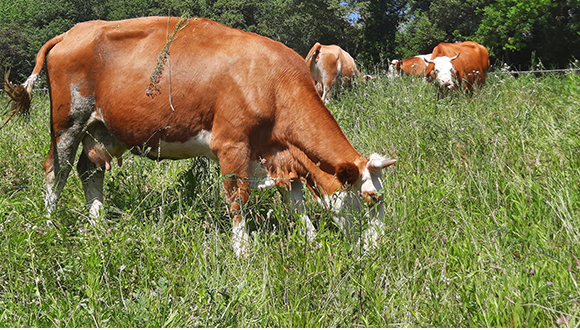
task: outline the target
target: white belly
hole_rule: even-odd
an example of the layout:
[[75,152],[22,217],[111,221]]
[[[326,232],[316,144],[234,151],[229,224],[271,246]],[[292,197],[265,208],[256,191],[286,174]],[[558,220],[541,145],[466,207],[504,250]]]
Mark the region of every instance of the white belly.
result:
[[200,156],[204,156],[217,161],[217,158],[210,148],[210,144],[212,136],[210,131],[202,130],[197,135],[192,137],[185,142],[167,142],[163,140],[159,140],[159,147],[150,151],[148,156],[151,158],[155,158],[186,159]]

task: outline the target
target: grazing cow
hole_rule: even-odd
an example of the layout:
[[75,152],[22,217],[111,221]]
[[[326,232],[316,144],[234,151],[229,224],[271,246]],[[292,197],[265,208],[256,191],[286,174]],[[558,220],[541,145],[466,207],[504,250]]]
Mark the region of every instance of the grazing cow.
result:
[[426,72],[427,65],[426,61],[431,59],[431,53],[426,55],[418,55],[402,60],[395,60],[391,61],[396,75],[401,76],[403,72],[407,75],[419,75],[424,76]]
[[312,78],[323,101],[327,104],[330,91],[334,83],[349,85],[352,79],[357,73],[364,81],[374,79],[368,75],[363,76],[358,70],[355,62],[348,52],[345,51],[336,45],[322,45],[317,42],[311,49],[305,59],[310,71]]
[[[372,205],[379,200],[381,170],[393,164],[394,160],[374,154],[367,158],[361,156],[352,146],[317,94],[307,67],[299,55],[279,42],[251,33],[244,32],[206,19],[186,19],[163,17],[147,17],[113,22],[95,21],[81,23],[44,44],[37,55],[35,69],[23,85],[5,84],[16,111],[26,111],[30,103],[32,88],[46,60],[51,102],[51,147],[44,164],[46,179],[45,206],[49,215],[54,211],[81,143],[83,147],[77,166],[91,217],[98,217],[103,204],[104,169],[109,171],[113,158],[120,160],[126,149],[136,154],[144,152],[150,159],[184,159],[203,155],[219,162],[224,177],[226,198],[233,220],[233,245],[237,255],[243,254],[248,238],[242,205],[249,199],[249,189],[276,186],[289,189],[284,195],[306,224],[309,237],[313,236],[313,228],[303,206],[302,179],[324,204],[334,211],[339,222],[348,219],[340,212],[345,205]],[[381,212],[380,205],[366,209],[374,224],[381,224],[374,215]],[[365,235],[376,239],[377,232],[369,231]]]
[[459,43],[441,43],[433,49],[432,55],[430,60],[424,60],[428,63],[426,76],[432,81],[435,77],[441,87],[451,89],[457,88],[453,80],[455,78],[462,87],[467,90],[471,90],[475,86],[482,86],[485,82],[486,74],[490,66],[489,55],[485,47],[473,41],[468,41]]

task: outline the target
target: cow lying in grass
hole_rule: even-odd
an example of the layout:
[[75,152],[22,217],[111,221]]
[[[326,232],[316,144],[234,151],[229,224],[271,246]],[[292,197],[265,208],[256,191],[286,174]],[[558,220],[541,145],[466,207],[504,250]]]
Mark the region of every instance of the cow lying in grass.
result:
[[[299,55],[282,44],[261,36],[227,27],[206,19],[186,19],[162,17],[147,17],[113,22],[93,21],[78,24],[69,31],[50,40],[39,50],[33,72],[23,85],[13,85],[6,81],[6,88],[15,107],[14,113],[27,110],[30,104],[32,88],[46,60],[51,103],[51,147],[44,164],[46,179],[45,206],[49,214],[54,211],[73,164],[78,147],[82,142],[83,150],[77,164],[90,214],[98,218],[103,205],[104,171],[97,168],[110,169],[113,158],[120,158],[125,151],[151,150],[146,156],[153,159],[182,159],[204,155],[218,162],[225,177],[224,188],[233,219],[233,247],[238,256],[244,253],[248,238],[242,206],[248,200],[250,189],[277,186],[287,188],[286,198],[305,221],[309,237],[313,237],[314,229],[304,209],[302,186],[303,180],[320,200],[333,210],[339,223],[347,220],[340,213],[342,209],[352,206],[373,205],[379,200],[381,171],[396,161],[374,154],[365,159],[354,149],[316,92],[307,66]],[[381,205],[370,208],[371,222],[380,226]],[[367,233],[370,245],[379,233],[371,230]]]

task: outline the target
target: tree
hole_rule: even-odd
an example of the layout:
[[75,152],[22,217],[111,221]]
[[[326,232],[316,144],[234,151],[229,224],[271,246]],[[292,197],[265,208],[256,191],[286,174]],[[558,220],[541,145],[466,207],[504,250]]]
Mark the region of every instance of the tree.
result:
[[490,48],[491,54],[517,66],[524,66],[529,65],[539,59],[543,60],[544,65],[552,67],[565,67],[573,57],[580,58],[580,36],[576,33],[580,27],[580,0],[561,0],[557,1],[543,0],[530,0],[526,1],[510,0],[499,0],[484,9],[484,16],[481,24],[476,34],[478,40]]
[[435,46],[442,42],[459,42],[473,39],[481,21],[483,16],[482,11],[485,6],[491,2],[490,0],[436,0],[430,1],[417,0],[408,2],[409,9],[406,15],[406,19],[399,27],[397,34],[397,50],[396,55],[403,58],[420,54],[430,53]]
[[31,61],[27,51],[29,47],[29,42],[27,34],[22,30],[18,24],[10,23],[1,27],[0,28],[0,65],[5,70],[10,70],[10,74],[9,79],[12,81],[19,81],[26,77],[24,72],[31,72],[34,65]]
[[367,65],[377,64],[384,65],[384,61],[389,57],[396,53],[396,47],[395,38],[399,25],[403,22],[408,5],[408,2],[404,0],[391,0],[387,1],[381,0],[369,0],[366,5],[364,10],[361,14],[361,23],[363,26],[363,37],[361,53],[363,62]]

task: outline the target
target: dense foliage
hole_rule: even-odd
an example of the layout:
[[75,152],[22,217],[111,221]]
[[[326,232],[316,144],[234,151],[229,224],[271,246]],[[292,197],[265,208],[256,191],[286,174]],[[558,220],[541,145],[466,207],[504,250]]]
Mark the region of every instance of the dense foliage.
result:
[[519,68],[526,68],[541,61],[545,67],[566,67],[570,61],[580,58],[580,0],[494,0],[432,0],[308,0],[125,0],[52,0],[48,1],[28,0],[10,0],[0,2],[0,66],[12,69],[11,79],[18,80],[29,74],[34,63],[34,56],[42,44],[52,37],[69,29],[78,22],[97,19],[113,20],[154,15],[194,16],[206,17],[237,28],[261,34],[282,42],[304,56],[315,42],[340,45],[367,66],[384,65],[387,59],[405,57],[429,52],[440,42],[475,40],[486,46],[494,58]]

